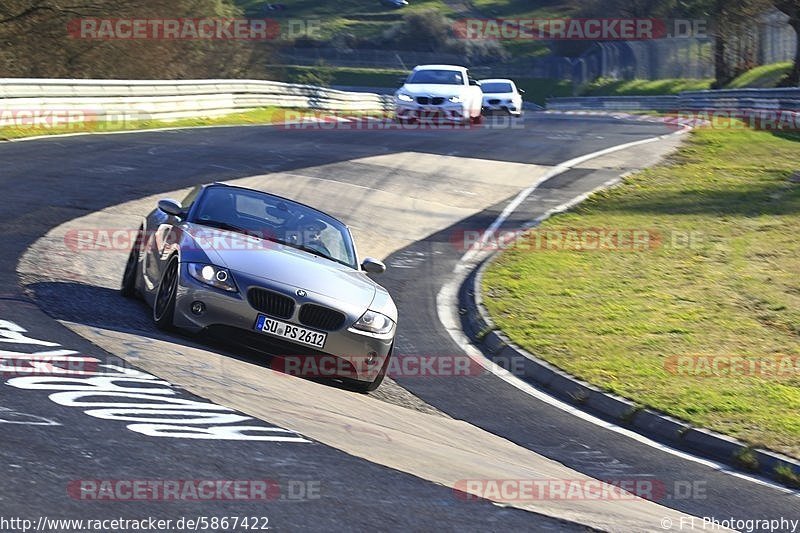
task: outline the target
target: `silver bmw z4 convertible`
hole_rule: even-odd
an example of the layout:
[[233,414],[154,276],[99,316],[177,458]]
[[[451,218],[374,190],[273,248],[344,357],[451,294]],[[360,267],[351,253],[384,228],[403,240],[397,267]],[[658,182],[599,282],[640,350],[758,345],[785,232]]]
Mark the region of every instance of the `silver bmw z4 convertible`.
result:
[[284,370],[306,377],[342,378],[353,388],[364,392],[375,390],[383,380],[391,357],[397,322],[397,309],[388,291],[367,276],[385,271],[384,263],[368,257],[359,262],[349,227],[331,216],[306,205],[268,193],[219,183],[196,186],[182,202],[164,198],[144,220],[128,259],[120,290],[125,297],[142,297],[153,309],[153,319],[157,327],[219,334],[234,342],[241,342],[280,357]]

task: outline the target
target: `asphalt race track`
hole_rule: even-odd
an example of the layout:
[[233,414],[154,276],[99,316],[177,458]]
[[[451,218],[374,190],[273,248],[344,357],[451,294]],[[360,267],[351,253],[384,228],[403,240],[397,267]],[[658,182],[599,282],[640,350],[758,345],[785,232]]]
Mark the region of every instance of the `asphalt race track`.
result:
[[[455,242],[463,230],[486,229],[515,195],[560,162],[605,148],[675,132],[667,125],[602,117],[574,117],[530,113],[521,128],[487,128],[454,132],[414,131],[281,130],[273,127],[231,127],[63,137],[0,144],[0,232],[4,240],[0,271],[0,349],[22,353],[67,350],[112,376],[103,384],[4,372],[0,386],[0,508],[2,516],[90,519],[100,518],[267,517],[271,530],[367,529],[472,531],[503,530],[678,530],[681,515],[724,520],[798,518],[800,501],[796,494],[642,442],[575,416],[527,394],[491,374],[427,377],[395,376],[371,396],[363,396],[329,385],[274,374],[259,356],[208,340],[155,332],[145,306],[122,299],[116,291],[126,254],[117,252],[80,253],[64,245],[66,231],[83,228],[132,228],[157,199],[199,183],[224,180],[277,192],[331,212],[352,226],[360,254],[384,258],[390,269],[377,280],[391,291],[401,314],[396,352],[451,357],[464,353],[438,320],[437,298],[464,252]],[[498,504],[464,497],[452,489],[464,480],[532,477],[651,481],[665,489],[654,501],[546,501]],[[91,501],[75,493],[82,480],[266,480],[280,488],[273,499],[188,501]],[[677,143],[675,136],[591,160],[543,183],[504,223],[510,230],[627,171],[651,164]],[[156,395],[208,412],[208,421],[250,428],[239,433],[158,436],[156,428],[132,427],[127,410],[140,408]]]

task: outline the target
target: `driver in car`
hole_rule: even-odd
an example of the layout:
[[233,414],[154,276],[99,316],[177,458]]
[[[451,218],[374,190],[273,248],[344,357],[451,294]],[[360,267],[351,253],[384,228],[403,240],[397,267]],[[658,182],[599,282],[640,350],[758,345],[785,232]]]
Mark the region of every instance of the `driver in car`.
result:
[[300,223],[301,234],[303,239],[301,244],[305,247],[318,251],[328,257],[332,257],[331,253],[321,239],[321,232],[326,228],[326,224],[320,220],[316,219],[302,219]]

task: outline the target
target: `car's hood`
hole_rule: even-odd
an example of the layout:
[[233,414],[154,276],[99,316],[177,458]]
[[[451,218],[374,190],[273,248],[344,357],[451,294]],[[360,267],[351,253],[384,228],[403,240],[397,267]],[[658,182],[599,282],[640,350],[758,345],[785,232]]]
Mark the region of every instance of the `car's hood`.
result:
[[404,84],[400,91],[416,96],[437,96],[446,97],[464,94],[467,88],[466,86],[456,85],[428,84]]
[[[365,273],[347,266],[301,250],[273,242],[226,231],[218,231],[204,227],[202,231],[204,239],[195,239],[198,247],[204,251],[210,261],[231,270],[236,278],[236,273],[241,273],[248,277],[263,279],[290,286],[292,290],[300,289],[356,307],[366,309],[374,298],[378,285],[368,278]],[[214,234],[220,235],[214,243]]]

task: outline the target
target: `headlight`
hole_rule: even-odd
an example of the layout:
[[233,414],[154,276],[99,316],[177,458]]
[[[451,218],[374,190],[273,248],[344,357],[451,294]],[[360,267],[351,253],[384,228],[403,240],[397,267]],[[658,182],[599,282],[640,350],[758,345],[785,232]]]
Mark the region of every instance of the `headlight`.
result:
[[452,96],[448,98],[448,101],[452,103],[462,103],[462,98],[458,96]]
[[203,283],[225,291],[235,292],[238,290],[228,270],[223,268],[208,264],[196,263],[188,263],[188,270],[192,277]]
[[362,316],[353,326],[356,329],[377,334],[387,334],[391,332],[395,325],[395,323],[388,317],[380,313],[368,310]]
[[413,99],[410,95],[403,93],[399,93],[398,92],[397,97],[399,100],[409,102],[413,101]]

